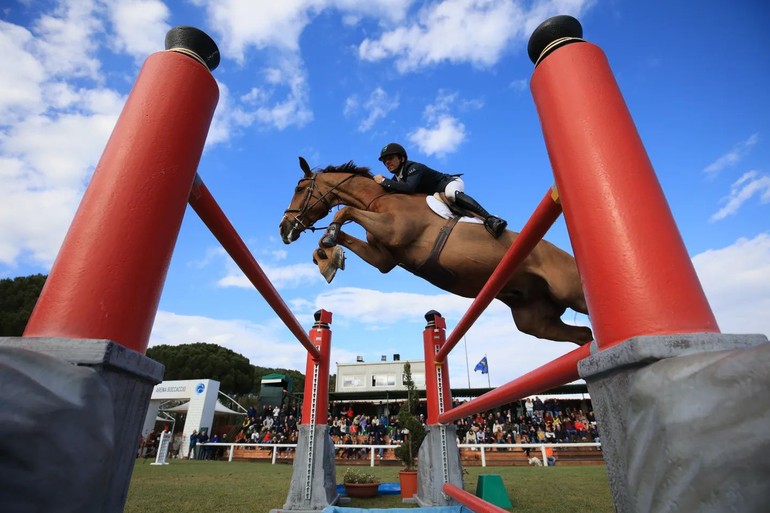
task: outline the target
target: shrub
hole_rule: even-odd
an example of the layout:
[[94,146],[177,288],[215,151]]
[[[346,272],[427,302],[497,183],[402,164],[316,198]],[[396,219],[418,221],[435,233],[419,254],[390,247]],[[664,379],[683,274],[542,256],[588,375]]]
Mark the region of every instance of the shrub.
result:
[[345,472],[343,478],[343,483],[358,484],[379,483],[379,479],[374,475],[359,469],[355,469],[348,467]]

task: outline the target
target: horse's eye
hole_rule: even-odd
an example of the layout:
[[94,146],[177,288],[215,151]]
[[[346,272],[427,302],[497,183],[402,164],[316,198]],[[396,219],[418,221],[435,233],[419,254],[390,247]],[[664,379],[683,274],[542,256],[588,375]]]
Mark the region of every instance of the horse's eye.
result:
[[301,193],[304,189],[303,187],[299,186],[298,185],[295,189],[295,193]]

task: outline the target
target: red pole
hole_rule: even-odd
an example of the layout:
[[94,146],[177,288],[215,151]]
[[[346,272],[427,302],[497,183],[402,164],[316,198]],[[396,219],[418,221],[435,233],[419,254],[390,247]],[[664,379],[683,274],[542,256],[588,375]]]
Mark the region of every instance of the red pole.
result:
[[590,355],[590,344],[586,344],[508,383],[486,393],[472,400],[462,404],[439,416],[438,423],[447,424],[478,412],[485,411],[555,387],[579,379],[577,363]]
[[[647,335],[720,331],[693,267],[656,176],[603,52],[596,46],[586,42],[574,42],[557,48],[541,59],[533,74],[531,87],[560,194],[566,221],[584,288],[596,340],[600,348],[607,348],[633,337]],[[543,46],[559,39],[563,34],[547,34]],[[537,30],[530,43],[538,37]]]
[[471,510],[475,513],[508,513],[508,511],[486,501],[452,484],[446,483],[443,487],[444,493],[453,498]]
[[313,345],[297,319],[290,310],[270,281],[207,188],[200,177],[196,175],[195,183],[188,202],[243,272],[279,317],[314,359],[320,358],[320,354],[317,348]]
[[331,340],[331,331],[329,327],[332,321],[332,313],[324,310],[320,310],[315,313],[316,322],[309,333],[309,337],[321,355],[316,359],[309,352],[306,365],[305,383],[302,412],[302,424],[327,425],[330,356]]
[[538,205],[535,211],[505,254],[490,277],[458,324],[451,332],[446,343],[435,357],[436,362],[443,362],[447,356],[510,279],[518,268],[544,236],[561,214],[561,207],[557,201],[558,197],[556,190],[552,188],[547,192]]
[[152,54],[144,64],[83,198],[24,333],[24,337],[59,337],[109,339],[141,353],[145,353],[166,274],[211,120],[218,100],[218,87],[208,68],[197,59],[176,51],[167,51]]
[[440,414],[451,408],[451,392],[447,362],[436,363],[435,356],[445,342],[446,323],[444,318],[436,311],[431,310],[425,316],[428,323],[423,333],[426,378],[427,420],[427,425],[436,425]]

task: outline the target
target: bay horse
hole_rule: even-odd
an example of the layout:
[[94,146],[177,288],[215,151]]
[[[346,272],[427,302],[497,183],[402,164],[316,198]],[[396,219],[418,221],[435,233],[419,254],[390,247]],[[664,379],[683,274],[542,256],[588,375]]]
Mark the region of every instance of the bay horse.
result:
[[[404,194],[387,192],[374,181],[369,168],[356,166],[352,161],[339,166],[329,166],[314,173],[304,158],[300,157],[300,166],[304,174],[296,186],[290,204],[279,225],[280,236],[286,245],[299,238],[302,233],[328,214],[334,206],[344,206],[334,214],[333,223],[355,222],[366,230],[366,242],[338,229],[336,235],[336,243],[350,250],[382,273],[387,273],[397,265],[424,278],[441,289],[460,296],[475,298],[519,233],[508,230],[497,239],[492,238],[482,224],[460,223],[454,226],[439,255],[426,266],[421,265],[427,260],[446,221],[428,208],[425,194]],[[588,315],[587,307],[575,261],[571,255],[546,241],[540,241],[496,297],[511,309],[514,322],[520,331],[539,338],[584,344],[593,340],[589,327],[567,325],[560,319],[567,307]]]

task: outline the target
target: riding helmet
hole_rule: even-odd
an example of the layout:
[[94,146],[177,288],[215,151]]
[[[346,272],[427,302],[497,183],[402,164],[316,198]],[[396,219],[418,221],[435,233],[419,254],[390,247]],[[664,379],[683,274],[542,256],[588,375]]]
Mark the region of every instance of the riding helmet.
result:
[[393,155],[397,155],[407,159],[407,154],[405,149],[400,144],[396,143],[389,143],[381,149],[379,160],[382,161],[386,156]]

